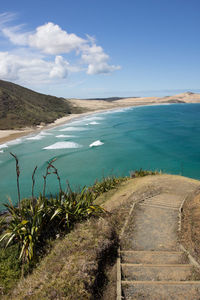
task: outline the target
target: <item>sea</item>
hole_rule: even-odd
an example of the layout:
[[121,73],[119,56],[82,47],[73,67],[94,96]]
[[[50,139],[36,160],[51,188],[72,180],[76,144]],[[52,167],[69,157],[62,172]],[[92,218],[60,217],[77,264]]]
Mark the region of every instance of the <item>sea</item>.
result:
[[[165,173],[175,174],[200,179],[200,104],[168,104],[162,105],[142,106],[113,110],[81,117],[63,125],[36,134],[32,134],[0,145],[0,210],[4,209],[3,203],[7,203],[10,198],[13,204],[17,204],[16,163],[10,152],[16,155],[19,161],[20,174],[19,179],[21,198],[31,197],[32,187],[32,173],[36,166],[34,195],[42,193],[46,169],[50,160],[55,159],[54,164],[61,179],[62,189],[66,190],[68,183],[74,191],[86,186],[92,185],[95,181],[107,176],[128,176],[136,170],[140,169],[161,171]],[[56,174],[48,174],[47,179],[46,195],[56,195],[59,191],[59,186]]]

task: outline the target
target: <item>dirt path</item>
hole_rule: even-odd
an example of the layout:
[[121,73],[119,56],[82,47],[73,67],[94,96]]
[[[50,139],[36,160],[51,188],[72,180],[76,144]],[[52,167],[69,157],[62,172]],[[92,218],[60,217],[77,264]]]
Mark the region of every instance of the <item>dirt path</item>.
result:
[[187,257],[180,249],[178,238],[179,214],[179,209],[183,200],[200,186],[199,182],[181,177],[171,176],[156,176],[151,178],[149,182],[149,188],[154,190],[154,194],[142,201],[142,196],[139,201],[135,206],[134,210],[126,227],[121,242],[121,250],[120,254],[121,258],[122,286],[122,294],[125,300],[136,299],[181,299],[194,300],[200,299],[200,281],[194,281],[194,275],[195,271],[193,266],[189,264]]

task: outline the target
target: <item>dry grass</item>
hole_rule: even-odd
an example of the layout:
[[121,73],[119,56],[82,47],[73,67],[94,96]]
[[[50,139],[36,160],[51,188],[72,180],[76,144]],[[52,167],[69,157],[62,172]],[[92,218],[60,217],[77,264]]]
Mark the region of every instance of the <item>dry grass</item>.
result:
[[112,257],[116,256],[117,244],[117,237],[113,228],[106,218],[97,219],[92,219],[76,226],[74,230],[65,237],[64,239],[55,241],[49,254],[44,258],[39,266],[35,269],[33,273],[19,283],[17,287],[9,294],[2,299],[67,299],[73,300],[82,299],[92,299],[93,295],[98,295],[96,299],[98,298],[105,280],[104,271],[104,264],[112,262]]
[[138,200],[145,195],[149,188],[154,189],[154,178],[159,180],[160,175],[132,179],[121,183],[119,187],[101,195],[95,202],[104,207],[109,213],[99,218],[94,218],[75,226],[74,230],[72,231],[62,239],[58,239],[54,241],[48,255],[44,258],[31,275],[20,281],[16,288],[2,299],[30,299],[34,300],[43,299],[68,299],[72,300],[85,299],[107,299],[112,300],[116,299],[116,280],[115,263],[117,255],[118,241],[118,237],[127,215],[133,202]]
[[68,299],[72,300],[83,299],[100,299],[103,288],[110,282],[108,287],[112,287],[110,295],[110,299],[115,299],[115,272],[111,272],[115,265],[117,255],[118,241],[118,235],[124,222],[126,216],[132,202],[128,200],[129,192],[125,196],[124,191],[129,181],[133,186],[133,181],[137,182],[137,179],[132,179],[127,182],[121,184],[119,188],[110,191],[106,193],[97,200],[98,204],[106,201],[107,205],[111,199],[113,203],[113,194],[114,198],[117,190],[119,197],[123,194],[123,201],[116,201],[116,205],[109,209],[109,213],[99,218],[93,218],[85,222],[76,225],[73,231],[72,231],[62,239],[58,239],[52,243],[49,253],[29,276],[19,282],[15,289],[2,299]]
[[196,260],[200,263],[200,192],[199,190],[194,194],[193,194],[189,197],[186,200],[183,207],[182,218],[181,242],[184,246]]

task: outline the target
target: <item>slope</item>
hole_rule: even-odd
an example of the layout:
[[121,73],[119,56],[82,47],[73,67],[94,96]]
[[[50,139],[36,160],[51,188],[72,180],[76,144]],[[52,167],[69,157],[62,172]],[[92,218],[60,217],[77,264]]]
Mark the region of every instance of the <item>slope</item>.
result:
[[22,127],[39,125],[41,123],[48,123],[52,122],[56,119],[68,114],[75,112],[76,108],[72,108],[71,104],[63,98],[58,98],[54,96],[47,95],[38,93],[31,90],[15,84],[1,80],[0,81],[0,129],[11,129],[22,128]]

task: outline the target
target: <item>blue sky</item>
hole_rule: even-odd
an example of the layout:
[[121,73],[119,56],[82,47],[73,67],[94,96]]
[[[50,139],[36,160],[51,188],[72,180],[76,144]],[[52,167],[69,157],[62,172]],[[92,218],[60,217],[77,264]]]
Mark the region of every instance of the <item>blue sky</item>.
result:
[[199,35],[200,25],[200,0],[106,0],[66,0],[18,1],[8,0],[2,2],[0,8],[0,78],[17,83],[40,92],[66,97],[91,98],[89,97],[167,95],[189,90],[194,91],[199,91],[200,73],[200,39]]

